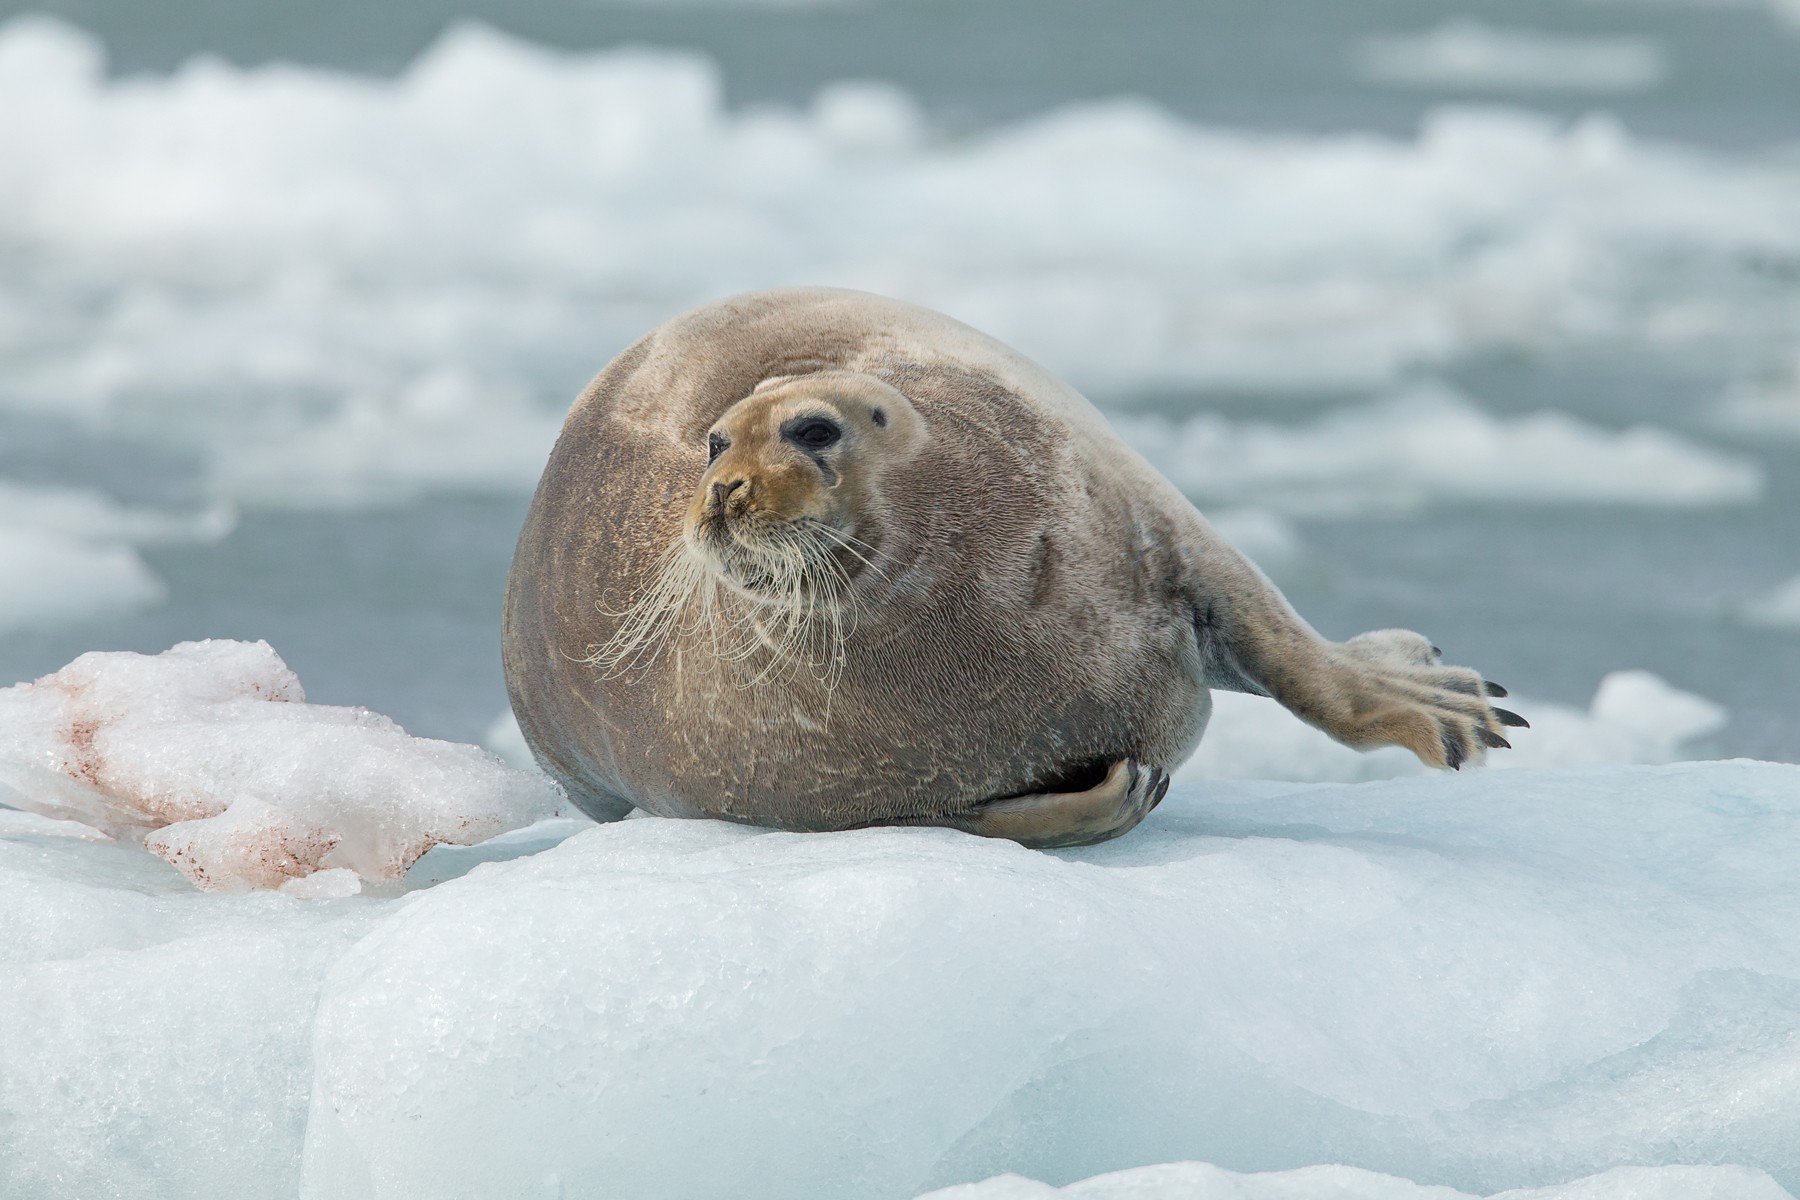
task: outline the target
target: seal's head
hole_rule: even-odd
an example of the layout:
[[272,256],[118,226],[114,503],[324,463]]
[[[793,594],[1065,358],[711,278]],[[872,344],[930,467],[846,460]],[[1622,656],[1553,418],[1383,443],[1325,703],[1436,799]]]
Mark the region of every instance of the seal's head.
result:
[[876,563],[895,518],[884,484],[896,469],[913,457],[926,440],[925,424],[907,397],[877,378],[843,370],[769,379],[729,407],[706,433],[708,460],[686,512],[680,536],[665,554],[652,585],[615,616],[621,620],[610,640],[592,649],[589,659],[621,672],[653,661],[673,642],[708,648],[714,661],[752,665],[747,682],[759,682],[775,670],[802,665],[827,684],[835,679],[860,600],[855,591],[860,575],[881,575]]
[[726,410],[707,433],[708,463],[689,506],[683,534],[690,548],[726,585],[774,602],[786,597],[811,602],[806,590],[783,586],[796,570],[815,574],[827,559],[835,559],[847,579],[868,567],[868,554],[881,542],[884,510],[883,479],[899,464],[912,456],[924,439],[924,425],[909,400],[891,386],[871,376],[842,371],[770,379]]

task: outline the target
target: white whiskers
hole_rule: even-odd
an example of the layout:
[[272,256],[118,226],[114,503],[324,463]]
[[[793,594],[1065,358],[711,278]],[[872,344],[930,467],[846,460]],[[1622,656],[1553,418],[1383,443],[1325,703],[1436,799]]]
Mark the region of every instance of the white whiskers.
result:
[[733,549],[741,567],[735,580],[727,577],[707,552],[683,536],[665,551],[652,582],[625,610],[607,613],[622,620],[607,643],[589,647],[585,661],[604,667],[609,679],[650,667],[665,650],[674,653],[677,669],[707,656],[728,670],[738,687],[753,687],[775,677],[809,675],[830,691],[842,674],[847,641],[856,626],[857,601],[851,579],[835,551],[841,549],[878,575],[866,542],[819,522],[808,520],[762,527],[752,542],[737,542]]

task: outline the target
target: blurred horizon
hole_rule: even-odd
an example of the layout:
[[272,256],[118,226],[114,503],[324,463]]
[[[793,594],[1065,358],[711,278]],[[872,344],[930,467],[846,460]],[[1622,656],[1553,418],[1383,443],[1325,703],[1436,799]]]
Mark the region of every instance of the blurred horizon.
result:
[[[822,87],[844,80],[881,80],[912,91],[939,127],[957,132],[1017,120],[1062,104],[1137,95],[1192,121],[1270,131],[1411,133],[1443,101],[1518,104],[1567,120],[1603,108],[1642,135],[1734,148],[1780,145],[1800,139],[1795,43],[1800,39],[1800,0],[1466,0],[1366,0],[1328,6],[1297,0],[914,0],[415,0],[379,5],[290,6],[178,0],[149,9],[125,0],[0,0],[0,20],[35,14],[59,17],[100,39],[113,75],[166,74],[203,55],[248,68],[278,63],[333,68],[374,76],[397,76],[461,21],[474,20],[518,39],[577,53],[637,46],[702,52],[719,65],[727,105],[804,104]],[[1572,66],[1529,78],[1468,69],[1397,79],[1369,70],[1369,42],[1438,33],[1460,24],[1499,33],[1543,31],[1552,39],[1519,48]],[[1608,71],[1608,42],[1616,61],[1649,48],[1649,71]],[[1599,52],[1584,61],[1565,57],[1571,40]]]

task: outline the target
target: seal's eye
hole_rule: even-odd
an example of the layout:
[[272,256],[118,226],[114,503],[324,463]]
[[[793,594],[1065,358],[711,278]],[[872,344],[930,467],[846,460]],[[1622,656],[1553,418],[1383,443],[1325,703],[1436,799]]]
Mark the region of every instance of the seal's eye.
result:
[[730,446],[730,440],[720,433],[712,431],[709,435],[708,444],[709,462],[714,460]]
[[826,448],[839,440],[842,434],[841,428],[828,418],[802,418],[784,430],[785,437],[806,449],[815,450]]

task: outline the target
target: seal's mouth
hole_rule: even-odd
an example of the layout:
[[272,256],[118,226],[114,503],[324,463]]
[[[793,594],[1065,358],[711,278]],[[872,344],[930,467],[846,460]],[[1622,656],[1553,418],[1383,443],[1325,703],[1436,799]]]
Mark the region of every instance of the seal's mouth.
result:
[[651,662],[670,643],[683,644],[726,665],[745,687],[778,674],[808,673],[829,687],[844,667],[846,643],[854,628],[858,606],[848,562],[867,563],[873,550],[847,531],[814,517],[785,518],[763,513],[729,514],[702,510],[666,551],[654,581],[624,609],[610,613],[621,620],[608,642],[591,647],[588,660],[620,673]]
[[808,589],[809,578],[817,568],[818,555],[812,544],[815,536],[794,522],[752,514],[731,515],[709,511],[694,522],[691,543],[710,573],[727,586],[772,603],[800,598]]

